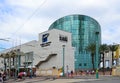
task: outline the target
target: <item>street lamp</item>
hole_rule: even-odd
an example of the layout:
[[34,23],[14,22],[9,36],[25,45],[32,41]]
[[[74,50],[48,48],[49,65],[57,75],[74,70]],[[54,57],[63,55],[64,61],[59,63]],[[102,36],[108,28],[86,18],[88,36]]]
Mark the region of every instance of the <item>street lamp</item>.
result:
[[0,38],[0,40],[4,41],[8,41],[10,40],[7,40],[11,38]]
[[96,79],[100,78],[99,77],[98,68],[98,51],[99,53],[98,45],[99,41],[98,43],[98,38],[99,32],[97,31],[95,32],[96,38]]
[[65,56],[64,58],[65,52],[65,45],[62,45],[63,49],[63,68],[62,69],[63,73],[63,77],[65,75],[64,72],[64,64]]
[[31,67],[30,71],[31,75],[30,77],[32,78],[33,70],[33,52],[32,54],[31,61],[32,59]]

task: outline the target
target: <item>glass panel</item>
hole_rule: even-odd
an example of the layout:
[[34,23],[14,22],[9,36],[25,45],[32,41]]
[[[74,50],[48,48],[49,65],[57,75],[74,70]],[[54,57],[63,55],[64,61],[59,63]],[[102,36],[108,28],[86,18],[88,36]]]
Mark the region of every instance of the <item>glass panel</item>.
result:
[[[56,28],[67,31],[72,33],[72,45],[76,48],[75,55],[76,60],[75,63],[75,68],[79,68],[79,64],[81,64],[79,63],[83,64],[82,66],[80,66],[82,68],[92,68],[92,66],[90,52],[86,51],[85,50],[86,46],[92,42],[96,42],[95,33],[96,30],[99,30],[100,31],[99,38],[99,44],[100,46],[101,38],[101,32],[100,25],[96,22],[97,21],[87,16],[81,15],[68,15],[70,16],[66,16],[60,19],[59,19],[51,25],[49,29],[53,28]],[[82,63],[84,59],[86,60],[86,64],[88,65],[84,66],[84,63]],[[53,26],[54,24],[54,27]],[[86,56],[83,56],[84,55]]]

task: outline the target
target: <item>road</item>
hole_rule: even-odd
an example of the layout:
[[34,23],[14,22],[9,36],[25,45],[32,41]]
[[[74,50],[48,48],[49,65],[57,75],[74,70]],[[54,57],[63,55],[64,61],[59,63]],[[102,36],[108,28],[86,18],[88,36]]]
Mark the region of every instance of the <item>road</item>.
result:
[[83,81],[71,82],[74,83],[120,83],[120,77],[102,77],[98,80],[89,81],[85,80],[87,81]]
[[116,79],[118,80],[112,79],[114,80],[105,80],[93,81],[85,81],[75,82],[71,82],[74,83],[120,83],[120,79]]

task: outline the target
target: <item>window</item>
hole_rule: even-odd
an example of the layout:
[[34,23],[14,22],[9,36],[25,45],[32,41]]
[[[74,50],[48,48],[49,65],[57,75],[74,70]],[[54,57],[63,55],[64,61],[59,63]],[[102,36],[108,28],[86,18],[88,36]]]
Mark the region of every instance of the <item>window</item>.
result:
[[84,63],[84,66],[87,66],[87,63]]
[[109,67],[110,61],[109,60],[105,60],[105,66],[106,68]]
[[79,65],[80,66],[82,66],[81,62]]
[[27,53],[26,54],[26,60],[28,61],[32,61],[33,57],[33,52],[29,52]]
[[[90,62],[91,60],[90,52],[84,50],[86,50],[86,45],[87,47],[89,43],[97,42],[96,41],[95,36],[95,32],[97,28],[99,31],[101,31],[100,29],[100,25],[96,22],[97,21],[93,19],[88,16],[80,15],[69,15],[71,16],[66,16],[62,18],[59,19],[52,24],[49,28],[50,29],[56,28],[59,29],[73,33],[72,34],[72,46],[75,47],[76,51],[75,49],[75,57],[77,60],[75,62],[75,66],[76,70],[78,68],[84,69],[85,68],[92,68],[92,66]],[[100,32],[99,37],[99,42],[98,42],[100,46],[101,38],[101,32]],[[86,58],[87,57],[88,61],[87,59],[86,62],[83,62],[83,58]],[[60,37],[60,41],[62,38],[62,40],[66,40],[66,38],[62,37],[64,38]],[[82,56],[85,55],[86,55],[86,56]]]

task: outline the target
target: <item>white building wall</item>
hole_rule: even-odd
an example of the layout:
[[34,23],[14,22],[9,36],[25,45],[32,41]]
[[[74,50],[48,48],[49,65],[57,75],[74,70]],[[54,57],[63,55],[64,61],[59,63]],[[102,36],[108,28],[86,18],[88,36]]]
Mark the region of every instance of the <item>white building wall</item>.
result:
[[[52,57],[49,61],[42,64],[41,64],[39,68],[50,68],[54,67],[58,68],[62,68],[63,64],[63,59],[62,61],[63,57],[63,47],[61,46],[65,45],[65,55],[64,53],[65,57],[65,64],[64,66],[66,71],[67,64],[69,68],[69,69],[74,71],[74,49],[71,44],[71,33],[66,32],[59,30],[53,29],[55,30],[50,30],[50,31],[39,34],[39,41],[40,45],[42,43],[41,38],[42,40],[42,35],[46,33],[49,33],[48,42],[51,42],[50,46],[44,47],[39,48],[42,50],[43,50],[41,54],[43,54],[40,56],[48,56],[53,53],[57,53],[57,55]],[[59,38],[60,35],[66,36],[68,39],[68,41],[66,42],[60,41]]]
[[[67,66],[68,66],[69,70],[73,70],[74,72],[74,49],[71,44],[71,33],[55,29],[51,30],[50,30],[39,34],[39,39],[38,41],[34,40],[18,46],[14,47],[10,49],[8,49],[0,53],[6,53],[12,51],[10,50],[21,49],[19,50],[25,53],[33,52],[33,66],[36,66],[40,61],[44,61],[50,54],[57,54],[56,56],[52,56],[49,60],[45,62],[40,65],[39,64],[39,68],[44,69],[48,69],[54,67],[58,68],[62,68],[63,64],[63,47],[61,46],[65,45],[65,55],[64,53],[65,59],[65,66],[64,64],[65,69],[64,69],[66,73],[67,68],[66,70]],[[41,44],[43,44],[42,39],[43,34],[47,34],[45,33],[49,33],[48,40],[47,42],[51,42],[50,45],[51,46],[41,47]],[[60,35],[64,36],[68,38],[67,40],[68,40],[67,42],[63,41],[60,41],[59,38]],[[24,66],[24,64],[23,64],[25,61],[25,55],[21,57],[21,65]]]
[[[109,67],[110,69],[112,66],[112,52],[107,52],[109,53],[105,53],[104,58],[104,62],[105,68]],[[107,64],[107,62],[108,62],[108,63]]]

